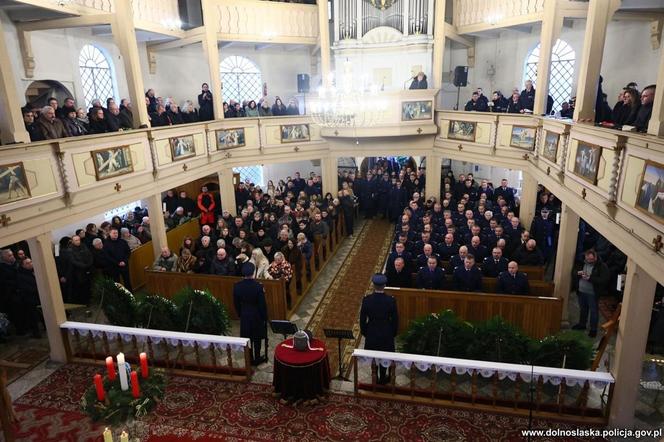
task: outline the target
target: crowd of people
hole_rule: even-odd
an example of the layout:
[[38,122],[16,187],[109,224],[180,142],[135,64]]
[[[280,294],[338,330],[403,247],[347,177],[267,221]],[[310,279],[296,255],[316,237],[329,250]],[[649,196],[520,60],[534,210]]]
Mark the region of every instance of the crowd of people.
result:
[[[134,129],[133,105],[129,99],[123,98],[118,105],[113,97],[107,99],[104,107],[100,99],[93,100],[88,111],[81,107],[77,107],[74,98],[67,97],[61,105],[55,97],[51,97],[43,108],[27,105],[22,108],[25,129],[28,133],[31,141],[38,141],[94,134],[110,133]],[[154,89],[148,89],[144,96],[151,127],[158,127],[214,120],[212,94],[207,83],[202,83],[201,92],[197,97],[198,107],[190,100],[185,100],[180,103],[172,97],[156,96]],[[272,106],[267,97],[261,97],[258,101],[250,100],[239,103],[234,100],[223,103],[224,118],[280,116],[300,114],[298,101],[292,97],[286,106],[280,97],[276,95],[275,102]]]
[[[639,91],[637,83],[631,82],[619,91],[617,101],[613,107],[609,105],[607,96],[602,89],[602,76],[600,78],[595,108],[595,123],[607,127],[620,129],[624,126],[630,126],[641,132],[646,132],[652,112],[653,102],[657,85],[652,84]],[[524,89],[520,91],[516,87],[508,99],[498,90],[494,91],[490,101],[483,93],[482,88],[478,88],[472,93],[471,98],[464,107],[464,111],[532,114],[533,110],[536,91],[531,80],[526,80]],[[553,113],[554,99],[548,94],[546,115],[553,115],[558,118],[572,118],[575,111],[576,97],[571,97],[569,101],[562,102],[560,110]]]

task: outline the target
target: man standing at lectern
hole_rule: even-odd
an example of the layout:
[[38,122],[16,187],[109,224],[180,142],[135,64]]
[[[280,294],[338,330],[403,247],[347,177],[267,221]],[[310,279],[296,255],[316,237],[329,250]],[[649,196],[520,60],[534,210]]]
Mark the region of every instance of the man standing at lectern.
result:
[[[384,289],[387,283],[387,277],[379,273],[373,276],[372,280],[374,287],[374,293],[364,297],[361,308],[360,317],[360,326],[362,335],[365,337],[365,349],[370,350],[394,352],[395,348],[394,340],[398,331],[398,316],[395,298],[384,293]],[[390,378],[387,373],[387,368],[379,365],[378,384],[384,385],[390,382]]]

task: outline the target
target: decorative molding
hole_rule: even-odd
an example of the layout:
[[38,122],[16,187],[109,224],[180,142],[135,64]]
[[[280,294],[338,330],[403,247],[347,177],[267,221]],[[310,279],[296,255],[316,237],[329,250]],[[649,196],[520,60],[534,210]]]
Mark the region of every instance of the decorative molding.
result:
[[157,72],[157,67],[156,54],[154,50],[152,49],[150,45],[147,45],[146,47],[149,72],[151,75],[155,75]]
[[587,192],[585,187],[583,188],[582,188],[581,192],[581,196],[583,200],[585,200],[587,195]]
[[11,221],[11,217],[4,214],[0,215],[0,225],[3,227],[7,227]]
[[650,37],[651,47],[653,50],[657,50],[660,48],[661,42],[662,28],[664,24],[664,20],[659,19],[651,22],[650,29]]
[[30,33],[23,30],[17,27],[17,35],[19,43],[19,47],[22,59],[25,75],[26,78],[34,78],[34,70],[36,65],[32,49]]
[[121,184],[120,183],[116,183],[113,188],[115,188],[113,189],[117,191],[115,192],[120,192],[122,188]]
[[652,241],[653,246],[653,250],[656,252],[658,252],[664,247],[664,243],[662,240],[662,235],[657,235]]
[[467,63],[468,67],[473,68],[475,67],[475,48],[476,47],[473,46],[466,48],[467,52]]

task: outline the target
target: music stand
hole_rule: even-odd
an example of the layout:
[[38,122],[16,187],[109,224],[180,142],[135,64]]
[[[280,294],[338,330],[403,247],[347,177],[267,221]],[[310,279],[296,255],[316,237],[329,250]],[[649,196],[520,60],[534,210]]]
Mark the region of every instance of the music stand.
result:
[[339,372],[337,376],[332,379],[336,379],[345,381],[349,381],[351,380],[343,376],[342,371],[341,344],[341,339],[347,339],[351,340],[355,339],[352,330],[342,329],[330,329],[324,328],[324,334],[326,338],[334,338],[338,339],[338,360]]
[[270,325],[272,332],[276,334],[282,334],[285,341],[288,335],[292,335],[298,331],[298,327],[295,323],[285,320],[271,320]]

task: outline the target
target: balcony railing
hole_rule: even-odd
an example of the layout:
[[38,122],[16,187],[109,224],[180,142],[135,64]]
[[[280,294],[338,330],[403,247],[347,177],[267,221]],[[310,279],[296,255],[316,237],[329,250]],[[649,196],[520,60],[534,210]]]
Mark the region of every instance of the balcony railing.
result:
[[463,32],[463,27],[475,25],[495,25],[507,19],[507,21],[521,17],[536,16],[543,13],[544,9],[544,0],[497,0],[493,1],[477,0],[454,0],[454,9],[453,24]]
[[[456,406],[522,415],[532,412],[536,416],[544,416],[588,423],[594,422],[602,424],[606,422],[611,401],[614,379],[610,373],[459,359],[357,349],[353,353],[354,387],[356,394],[375,395],[379,397],[410,398],[423,398],[444,404],[452,404]],[[390,381],[386,386],[377,384],[377,373],[379,365],[389,369]]]

